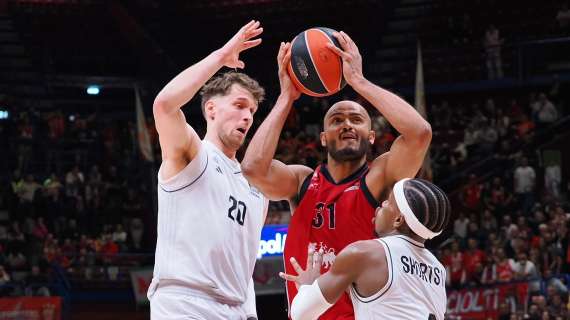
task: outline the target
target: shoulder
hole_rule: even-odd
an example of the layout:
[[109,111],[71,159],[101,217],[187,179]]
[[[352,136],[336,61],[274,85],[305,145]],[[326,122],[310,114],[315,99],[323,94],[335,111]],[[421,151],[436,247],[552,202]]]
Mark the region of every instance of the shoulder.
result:
[[375,260],[381,258],[383,258],[379,260],[384,260],[385,252],[384,248],[379,241],[372,239],[374,240],[363,240],[352,243],[346,247],[340,252],[335,261],[341,260],[352,260],[361,262]]

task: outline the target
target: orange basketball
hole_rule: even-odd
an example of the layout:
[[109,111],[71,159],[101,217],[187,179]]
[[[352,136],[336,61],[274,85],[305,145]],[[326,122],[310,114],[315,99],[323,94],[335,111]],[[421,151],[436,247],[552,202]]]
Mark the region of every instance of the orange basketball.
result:
[[318,27],[306,30],[297,35],[294,39],[291,45],[291,59],[288,69],[289,74],[296,87],[302,92],[308,95],[319,97],[331,95],[341,90],[346,84],[343,76],[342,65],[342,59],[328,48],[325,45],[330,42],[340,48],[340,45],[337,40],[332,34],[336,31],[330,28]]

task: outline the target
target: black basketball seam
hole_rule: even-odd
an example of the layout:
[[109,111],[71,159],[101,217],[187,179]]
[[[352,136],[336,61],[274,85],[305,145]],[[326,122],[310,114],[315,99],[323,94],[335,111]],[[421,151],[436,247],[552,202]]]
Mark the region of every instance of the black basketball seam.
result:
[[[313,65],[317,76],[322,85],[328,93],[330,91],[321,77],[320,73],[319,72],[318,67],[315,63],[313,57],[312,58],[311,48],[308,41],[308,32],[310,30],[305,31],[305,36],[304,38],[307,50],[308,55],[311,60],[312,65]],[[319,29],[314,29],[317,30]]]
[[[339,90],[342,77],[342,69],[341,71],[341,77],[339,77],[339,82],[337,86],[337,87],[332,90],[328,87],[325,81],[324,82],[320,75],[321,74],[318,74],[321,81],[328,92],[333,92]],[[334,43],[327,33],[322,30],[318,28],[316,28],[314,29],[325,35],[326,39],[333,45],[335,45]],[[342,65],[342,61],[339,61],[339,64]],[[340,57],[338,56],[336,57],[340,59]],[[317,70],[317,74],[318,72],[318,68],[316,68]]]
[[[311,91],[304,85],[295,72],[294,68],[293,67],[293,62],[292,57],[291,60],[290,59],[289,64],[291,68],[291,75],[296,79],[298,84],[306,91]],[[297,36],[292,40],[291,45],[291,50],[293,46],[293,44],[297,38]]]
[[[301,55],[302,55],[301,59],[306,69],[307,73],[307,77],[303,77],[296,65],[293,69],[293,63],[292,66],[292,70],[295,74],[296,77],[302,85],[302,87],[307,89],[305,93],[311,96],[321,97],[327,94],[327,89],[323,85],[321,81],[318,76],[316,69],[316,67],[312,61],[306,60],[307,55],[311,60],[310,51],[307,45],[306,36],[306,30],[297,36],[295,41],[292,44],[292,52],[299,50]],[[292,60],[291,62],[296,64],[296,61],[292,55]],[[307,83],[302,83],[301,79],[302,79]]]

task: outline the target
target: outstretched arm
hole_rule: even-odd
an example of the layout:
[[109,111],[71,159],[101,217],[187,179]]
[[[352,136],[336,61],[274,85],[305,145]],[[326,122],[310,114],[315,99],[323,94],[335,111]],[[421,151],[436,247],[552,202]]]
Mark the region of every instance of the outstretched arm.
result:
[[281,277],[286,280],[295,282],[299,290],[292,303],[291,308],[291,318],[294,320],[315,319],[323,313],[334,304],[351,285],[356,282],[370,263],[368,258],[369,254],[366,249],[366,244],[363,241],[352,244],[343,249],[335,259],[334,263],[329,271],[324,274],[320,275],[322,259],[322,252],[314,252],[310,248],[308,255],[306,269],[304,270],[293,257],[291,262],[298,275],[296,276],[280,273]]
[[382,196],[381,192],[402,178],[414,177],[420,169],[431,140],[431,126],[411,105],[393,93],[378,86],[367,80],[362,74],[362,58],[354,41],[344,32],[334,34],[341,46],[342,50],[329,43],[328,47],[343,59],[343,73],[347,83],[351,85],[355,91],[371,103],[401,135],[393,143],[389,152],[382,155],[373,161],[366,182],[372,194],[378,199]]
[[280,134],[293,103],[300,96],[300,92],[294,87],[287,73],[286,67],[290,60],[290,43],[281,43],[278,55],[279,76],[281,92],[274,107],[258,129],[250,142],[241,165],[244,176],[270,200],[289,200],[297,194],[304,178],[312,172],[310,168],[300,165],[287,165],[273,158],[278,144]]
[[257,46],[261,43],[261,39],[250,40],[263,32],[259,22],[251,21],[240,29],[223,47],[215,51],[199,62],[186,69],[169,82],[160,92],[154,100],[153,111],[156,127],[159,134],[159,140],[162,152],[163,163],[166,162],[165,171],[165,176],[172,176],[178,172],[192,160],[198,152],[200,139],[192,127],[188,125],[181,109],[198,91],[221,67],[226,66],[232,68],[244,68],[244,63],[238,59],[241,51]]

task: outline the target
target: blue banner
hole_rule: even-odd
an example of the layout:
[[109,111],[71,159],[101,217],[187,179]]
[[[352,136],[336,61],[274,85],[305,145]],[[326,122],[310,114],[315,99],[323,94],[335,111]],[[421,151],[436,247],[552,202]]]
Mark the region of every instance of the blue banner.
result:
[[285,242],[287,235],[288,225],[265,225],[262,230],[260,243],[257,258],[259,259],[267,257],[278,256],[282,256]]

